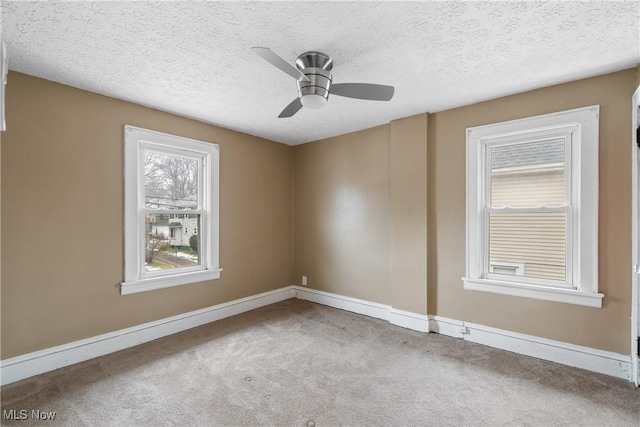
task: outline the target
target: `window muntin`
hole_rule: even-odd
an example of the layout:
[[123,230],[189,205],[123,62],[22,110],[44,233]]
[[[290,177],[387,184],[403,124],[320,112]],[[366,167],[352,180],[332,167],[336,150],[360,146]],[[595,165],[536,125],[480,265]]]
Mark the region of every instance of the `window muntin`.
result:
[[[125,294],[214,279],[220,276],[218,261],[218,187],[219,149],[217,145],[125,125],[125,280],[121,286],[121,293]],[[192,249],[190,240],[195,229],[200,229],[201,235]]]
[[[466,195],[466,271],[463,281],[465,289],[503,294],[597,307],[601,307],[603,295],[598,290],[598,128],[599,106],[583,108],[471,128],[467,128]],[[516,253],[530,252],[543,243],[555,257],[537,262]],[[534,231],[538,235],[548,236],[534,239],[525,235]],[[520,190],[509,192],[517,180]],[[530,154],[519,157],[518,152]]]

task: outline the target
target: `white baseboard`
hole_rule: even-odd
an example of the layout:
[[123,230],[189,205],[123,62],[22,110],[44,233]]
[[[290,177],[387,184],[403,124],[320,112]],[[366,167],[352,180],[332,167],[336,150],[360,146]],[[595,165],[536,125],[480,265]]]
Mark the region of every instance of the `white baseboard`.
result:
[[631,356],[546,339],[433,315],[429,316],[395,309],[391,306],[297,286],[290,286],[152,322],[0,361],[0,385],[6,385],[36,375],[104,355],[261,307],[292,298],[305,300],[388,321],[395,325],[422,332],[430,331],[521,354],[633,381],[632,374]]
[[631,356],[571,344],[461,321],[433,315],[428,316],[395,309],[391,306],[343,296],[298,286],[294,286],[297,298],[385,320],[396,325],[423,332],[433,332],[533,357],[633,381],[632,376]]
[[298,286],[294,286],[296,298],[313,302],[367,316],[389,321],[389,314],[391,310],[391,306],[354,298],[342,296],[336,294]]
[[295,289],[290,286],[275,290],[190,312],[167,318],[104,334],[0,361],[0,385],[6,385],[29,377],[111,353],[186,330],[192,328],[291,298],[295,297]]
[[425,333],[429,333],[429,320],[427,315],[423,315],[391,308],[389,315],[389,322],[395,325]]
[[431,331],[472,342],[570,366],[584,369],[632,381],[632,375],[631,356],[572,344],[509,331],[437,316],[429,316]]
[[392,324],[421,332],[429,332],[429,323],[428,316],[396,309],[391,306],[372,302],[355,298],[347,297],[327,292],[298,286],[294,286],[296,294],[296,298],[309,301],[352,312],[388,321]]
[[464,322],[458,320],[450,319],[435,315],[429,315],[430,331],[440,334],[456,338],[463,338],[465,329]]

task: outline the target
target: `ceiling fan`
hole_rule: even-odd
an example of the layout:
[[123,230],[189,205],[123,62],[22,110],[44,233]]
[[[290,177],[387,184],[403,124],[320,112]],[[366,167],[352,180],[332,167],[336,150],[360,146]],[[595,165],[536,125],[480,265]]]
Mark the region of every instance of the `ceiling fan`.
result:
[[274,66],[297,80],[298,96],[280,113],[279,118],[291,117],[303,107],[315,109],[322,108],[327,101],[329,94],[352,98],[367,100],[388,101],[393,97],[395,87],[385,85],[362,83],[339,83],[333,84],[331,72],[333,65],[332,59],[324,53],[312,51],[299,55],[294,66],[268,48],[264,47],[253,47],[252,51]]

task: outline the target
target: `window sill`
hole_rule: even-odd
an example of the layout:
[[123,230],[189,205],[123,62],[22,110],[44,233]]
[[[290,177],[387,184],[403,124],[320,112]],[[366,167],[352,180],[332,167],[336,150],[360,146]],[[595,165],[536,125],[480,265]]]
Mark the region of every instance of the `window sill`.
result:
[[172,287],[177,286],[201,282],[220,278],[221,268],[217,269],[193,272],[162,277],[158,277],[127,281],[121,283],[121,295],[125,295]]
[[577,290],[553,288],[509,282],[504,282],[485,279],[475,279],[463,277],[464,289],[469,290],[482,291],[514,296],[558,302],[600,308],[602,307],[602,300],[605,294],[582,292]]

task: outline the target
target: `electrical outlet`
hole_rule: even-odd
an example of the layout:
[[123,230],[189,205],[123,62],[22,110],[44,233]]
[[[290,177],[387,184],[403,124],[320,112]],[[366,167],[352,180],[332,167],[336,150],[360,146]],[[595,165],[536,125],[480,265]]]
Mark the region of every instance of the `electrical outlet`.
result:
[[302,286],[307,286],[307,276],[302,276],[302,278],[301,282]]

